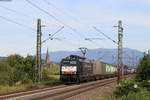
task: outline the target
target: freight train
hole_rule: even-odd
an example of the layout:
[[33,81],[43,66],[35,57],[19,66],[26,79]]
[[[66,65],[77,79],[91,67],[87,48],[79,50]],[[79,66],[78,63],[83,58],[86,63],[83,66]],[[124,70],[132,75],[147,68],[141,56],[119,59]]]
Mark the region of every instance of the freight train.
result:
[[[89,60],[84,57],[82,57],[75,55],[71,55],[61,60],[60,75],[60,80],[66,83],[79,83],[85,81],[97,80],[106,78],[115,77],[117,74],[117,67],[113,65],[98,61],[93,60]],[[125,71],[129,70],[126,65],[126,69]]]

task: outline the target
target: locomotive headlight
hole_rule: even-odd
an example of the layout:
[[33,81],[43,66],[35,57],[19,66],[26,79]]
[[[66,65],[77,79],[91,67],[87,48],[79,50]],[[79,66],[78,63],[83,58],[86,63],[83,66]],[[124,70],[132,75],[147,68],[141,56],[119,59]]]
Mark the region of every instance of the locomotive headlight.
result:
[[64,72],[77,72],[77,66],[62,66],[61,71]]

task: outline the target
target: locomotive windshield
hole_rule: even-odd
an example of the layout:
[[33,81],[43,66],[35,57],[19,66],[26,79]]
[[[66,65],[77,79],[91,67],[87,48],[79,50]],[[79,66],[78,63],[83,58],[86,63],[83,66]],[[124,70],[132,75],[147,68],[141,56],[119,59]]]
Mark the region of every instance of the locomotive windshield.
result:
[[76,61],[64,60],[63,60],[61,64],[63,66],[72,66],[77,64],[77,62]]

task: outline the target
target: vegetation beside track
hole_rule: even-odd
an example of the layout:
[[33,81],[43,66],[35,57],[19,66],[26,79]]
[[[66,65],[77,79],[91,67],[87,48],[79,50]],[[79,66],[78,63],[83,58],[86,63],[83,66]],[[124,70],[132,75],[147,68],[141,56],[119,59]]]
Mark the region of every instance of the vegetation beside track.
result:
[[123,81],[121,84],[119,84],[113,94],[108,95],[103,98],[101,97],[99,97],[95,100],[150,100],[150,57],[146,55],[140,62],[140,63],[137,69],[137,76],[134,78]]
[[16,91],[24,90],[39,87],[43,87],[47,85],[56,85],[61,84],[61,81],[59,79],[59,65],[55,64],[54,64],[51,66],[44,66],[43,77],[43,79],[41,83],[39,85],[37,82],[37,74],[36,61],[35,57],[28,55],[27,57],[23,57],[19,55],[15,54],[16,55],[11,55],[4,61],[0,61],[0,93]]

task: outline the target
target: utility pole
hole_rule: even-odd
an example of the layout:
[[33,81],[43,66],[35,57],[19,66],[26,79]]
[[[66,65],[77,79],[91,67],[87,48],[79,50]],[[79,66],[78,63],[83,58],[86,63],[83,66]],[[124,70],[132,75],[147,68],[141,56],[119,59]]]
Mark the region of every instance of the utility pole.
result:
[[37,41],[36,54],[36,63],[38,71],[38,76],[37,74],[38,80],[39,84],[41,81],[42,76],[41,67],[41,35],[42,37],[41,28],[41,19],[38,19],[37,22]]
[[118,69],[117,67],[118,71],[118,80],[117,78],[118,85],[124,78],[124,70],[122,58],[123,58],[123,31],[122,22],[120,19],[118,22],[118,27],[117,25],[118,29]]
[[41,30],[42,32],[41,28],[44,27],[45,27],[45,25],[41,25],[41,19],[38,19],[37,22],[37,39],[36,54],[36,62],[37,76],[36,74],[37,78],[37,79],[34,80],[37,81],[38,79],[38,83],[40,83],[43,77],[43,71],[42,60],[41,56],[42,44],[46,42],[47,40],[52,39],[50,40],[56,39],[60,40],[61,39],[57,38],[52,37],[57,34],[59,32],[65,27],[63,26],[53,34],[52,35],[50,34],[48,38],[43,41],[42,40],[42,34]]
[[148,51],[148,57],[150,57],[150,48]]
[[105,36],[105,37],[113,42],[118,45],[118,66],[117,67],[118,71],[118,75],[116,76],[118,76],[117,81],[118,85],[121,81],[122,80],[124,79],[124,68],[122,59],[123,57],[123,31],[122,22],[120,19],[118,22],[118,26],[113,26],[118,28],[118,42],[117,42],[108,36],[100,30],[98,28],[94,27],[93,28],[98,32]]

